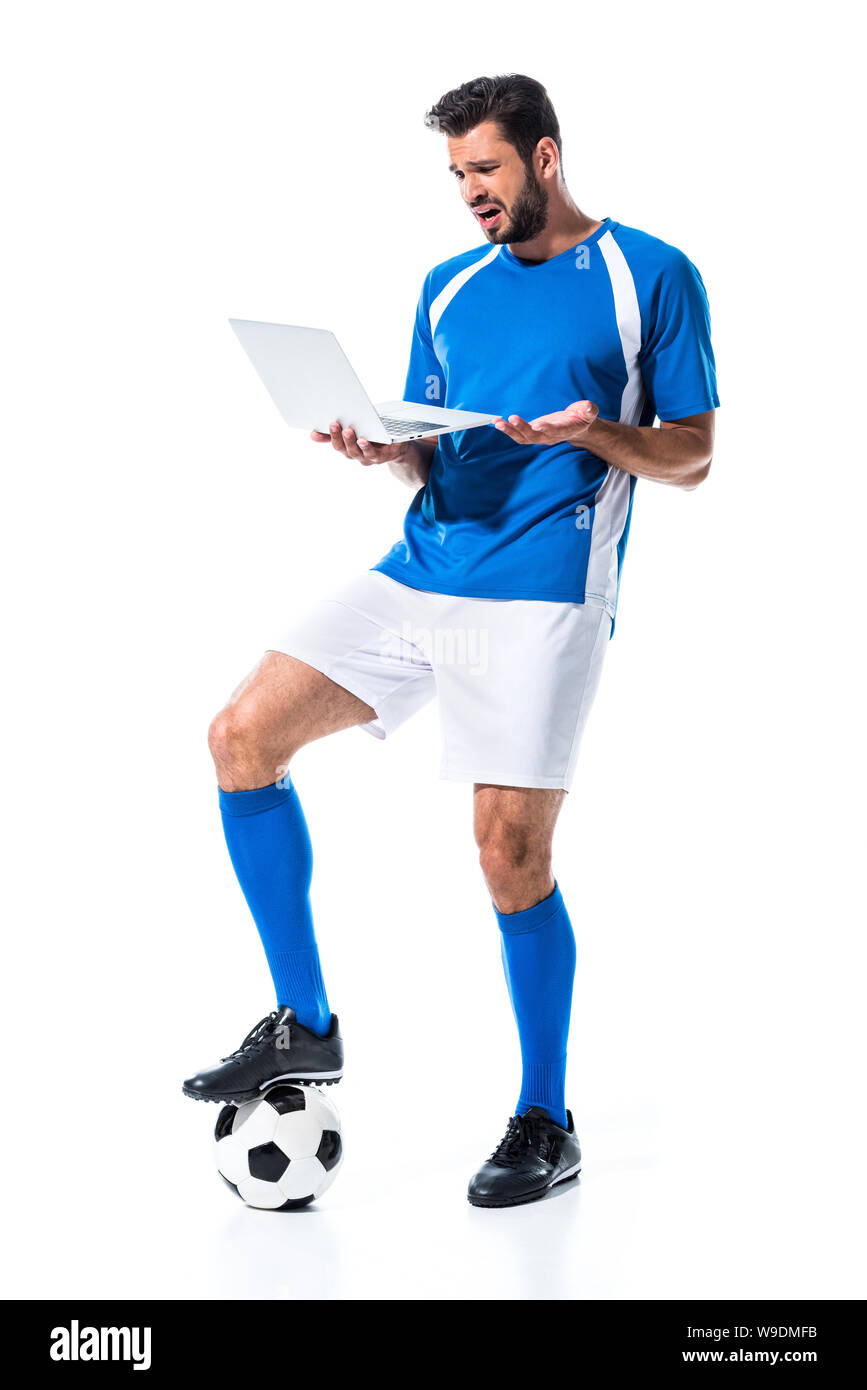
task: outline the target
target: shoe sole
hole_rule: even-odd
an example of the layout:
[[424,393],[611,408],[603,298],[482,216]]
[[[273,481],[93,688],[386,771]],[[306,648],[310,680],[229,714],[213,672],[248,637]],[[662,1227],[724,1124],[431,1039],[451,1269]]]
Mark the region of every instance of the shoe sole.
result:
[[575,1180],[582,1170],[579,1165],[570,1170],[538,1192],[520,1196],[502,1199],[481,1198],[468,1195],[468,1202],[475,1206],[487,1208],[503,1208],[526,1204],[539,1200],[555,1187]]
[[337,1085],[342,1078],[342,1072],[338,1074],[331,1073],[319,1076],[309,1075],[303,1076],[285,1075],[271,1079],[263,1083],[258,1089],[241,1092],[214,1094],[205,1094],[182,1086],[183,1094],[190,1098],[207,1102],[243,1104],[259,1098],[270,1088],[279,1084],[295,1084],[303,1086],[324,1085]]

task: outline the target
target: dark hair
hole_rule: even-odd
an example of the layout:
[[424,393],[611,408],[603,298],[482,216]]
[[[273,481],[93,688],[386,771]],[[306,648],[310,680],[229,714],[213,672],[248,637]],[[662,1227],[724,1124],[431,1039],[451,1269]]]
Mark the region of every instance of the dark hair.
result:
[[425,125],[449,136],[462,136],[486,119],[496,121],[503,138],[515,147],[527,168],[540,138],[550,137],[557,146],[562,166],[562,144],[558,120],[545,88],[537,81],[522,74],[506,74],[493,77],[476,78],[444,94],[425,115]]

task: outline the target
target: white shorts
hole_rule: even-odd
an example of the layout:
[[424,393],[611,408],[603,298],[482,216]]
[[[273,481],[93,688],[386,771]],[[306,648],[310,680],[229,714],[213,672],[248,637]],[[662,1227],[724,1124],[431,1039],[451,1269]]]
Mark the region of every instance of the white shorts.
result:
[[306,607],[269,648],[301,659],[370,705],[378,717],[358,727],[382,740],[437,694],[442,734],[441,778],[524,787],[571,788],[580,739],[596,691],[611,629],[611,616],[601,606],[542,600],[502,600],[445,595],[410,587],[377,570],[369,570]]

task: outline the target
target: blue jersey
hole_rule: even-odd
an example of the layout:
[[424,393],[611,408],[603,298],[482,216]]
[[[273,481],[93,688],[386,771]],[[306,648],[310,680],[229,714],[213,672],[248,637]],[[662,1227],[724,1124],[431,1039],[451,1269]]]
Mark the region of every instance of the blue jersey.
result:
[[[595,402],[603,419],[634,425],[682,419],[719,406],[707,297],[699,271],[679,249],[608,218],[590,238],[540,264],[520,260],[505,244],[483,245],[448,260],[428,272],[418,301],[404,399],[528,420],[585,399]],[[468,597],[586,602],[604,606],[614,619],[636,478],[571,444],[523,445],[489,425],[439,436],[427,484],[416,493],[405,516],[404,535],[373,568],[415,588]]]

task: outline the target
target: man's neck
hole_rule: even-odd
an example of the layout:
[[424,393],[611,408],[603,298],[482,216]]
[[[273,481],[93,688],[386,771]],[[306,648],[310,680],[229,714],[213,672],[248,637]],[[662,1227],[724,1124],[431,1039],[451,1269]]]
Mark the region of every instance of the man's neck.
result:
[[548,223],[543,231],[538,237],[519,243],[509,244],[509,250],[520,259],[535,263],[542,263],[570,249],[593,234],[602,225],[601,221],[590,218],[574,205],[561,203],[551,211]]

